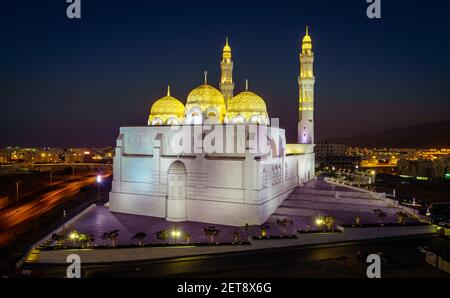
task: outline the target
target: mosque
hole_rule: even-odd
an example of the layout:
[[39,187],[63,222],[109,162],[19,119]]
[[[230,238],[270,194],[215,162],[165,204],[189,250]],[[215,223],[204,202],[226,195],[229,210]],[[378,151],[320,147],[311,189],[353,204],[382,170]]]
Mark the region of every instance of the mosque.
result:
[[249,224],[259,225],[265,222],[268,218],[296,187],[314,178],[315,165],[314,146],[314,82],[313,65],[314,57],[311,38],[307,30],[302,42],[300,55],[299,92],[298,104],[299,114],[297,144],[286,144],[285,130],[274,125],[269,117],[264,99],[248,88],[234,96],[232,51],[227,38],[220,64],[221,76],[218,89],[208,83],[206,71],[204,84],[195,88],[188,94],[186,104],[171,95],[169,86],[166,95],[152,104],[147,126],[121,127],[116,143],[113,167],[114,176],[109,204],[110,211],[164,218],[172,222],[189,221],[238,226]]

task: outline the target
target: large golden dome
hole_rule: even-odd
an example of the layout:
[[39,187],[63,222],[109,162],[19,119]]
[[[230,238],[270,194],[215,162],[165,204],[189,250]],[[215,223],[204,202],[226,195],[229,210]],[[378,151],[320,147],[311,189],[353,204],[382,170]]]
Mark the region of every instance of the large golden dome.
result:
[[230,102],[228,107],[226,116],[229,123],[238,122],[251,122],[261,124],[268,124],[268,115],[266,105],[264,101],[261,97],[254,93],[249,91],[244,91],[233,97]]
[[175,98],[170,95],[170,87],[168,87],[167,95],[159,99],[152,105],[148,122],[149,125],[153,125],[178,124],[182,123],[185,113],[185,108],[182,102]]
[[194,108],[199,108],[205,117],[212,116],[215,112],[215,116],[222,119],[226,111],[224,98],[221,92],[212,86],[207,84],[203,84],[192,90],[187,97],[186,110],[188,113]]

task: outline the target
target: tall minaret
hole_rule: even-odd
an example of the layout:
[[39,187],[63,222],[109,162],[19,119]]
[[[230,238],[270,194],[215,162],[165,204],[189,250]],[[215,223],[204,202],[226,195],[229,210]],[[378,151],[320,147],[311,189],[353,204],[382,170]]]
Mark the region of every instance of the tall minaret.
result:
[[228,37],[226,37],[226,43],[223,49],[223,56],[222,60],[220,64],[221,68],[221,74],[220,89],[224,97],[227,108],[229,102],[233,96],[234,85],[232,76],[233,70],[233,62],[231,59],[231,48],[228,43]]
[[299,89],[299,112],[298,135],[298,143],[303,144],[314,144],[314,87],[315,79],[313,69],[314,54],[312,50],[312,43],[310,35],[309,37],[308,27],[306,27],[306,34],[303,39],[302,44],[302,49],[300,55],[300,75],[298,79]]

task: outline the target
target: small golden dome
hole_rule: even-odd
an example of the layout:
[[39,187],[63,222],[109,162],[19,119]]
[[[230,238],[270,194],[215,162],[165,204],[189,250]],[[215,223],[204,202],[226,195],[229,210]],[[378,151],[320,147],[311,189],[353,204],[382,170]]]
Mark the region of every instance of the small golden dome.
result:
[[168,87],[167,95],[159,99],[152,105],[148,122],[149,125],[177,124],[181,123],[184,118],[185,110],[183,103],[174,97],[170,96],[170,85]]
[[228,122],[233,122],[233,118],[239,117],[243,117],[245,122],[256,122],[260,124],[266,124],[268,121],[268,115],[266,105],[264,101],[261,97],[254,93],[247,90],[238,94],[232,98],[228,106],[227,115]]
[[312,49],[312,41],[308,31],[308,25],[306,28],[306,34],[303,39],[302,44],[302,52],[305,53],[311,53]]
[[231,52],[231,48],[228,43],[228,37],[226,37],[226,43],[223,49],[223,58],[224,62],[225,60],[227,61],[231,60],[232,56]]
[[188,113],[193,108],[197,107],[207,116],[212,116],[213,113],[215,116],[222,120],[226,111],[224,98],[221,92],[212,86],[207,84],[205,78],[205,84],[199,86],[191,91],[187,97],[186,110]]

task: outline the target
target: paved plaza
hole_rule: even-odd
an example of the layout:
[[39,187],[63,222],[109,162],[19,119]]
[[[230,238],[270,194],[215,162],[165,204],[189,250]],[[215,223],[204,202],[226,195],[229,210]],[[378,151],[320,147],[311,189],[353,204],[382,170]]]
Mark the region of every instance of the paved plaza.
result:
[[[233,242],[236,228],[239,232],[239,240],[246,241],[249,236],[260,236],[263,228],[269,236],[298,235],[297,231],[307,229],[314,230],[321,229],[315,225],[315,220],[318,216],[331,215],[336,218],[336,224],[353,224],[356,216],[361,216],[363,223],[377,223],[378,219],[372,210],[379,208],[389,214],[383,219],[383,223],[392,223],[396,221],[395,213],[400,210],[390,206],[382,200],[377,199],[366,193],[332,185],[319,178],[296,189],[262,226],[237,227],[218,225],[213,225],[221,231],[214,241],[221,242]],[[181,231],[181,235],[176,241],[180,243],[186,243],[188,234],[190,243],[208,243],[209,239],[203,229],[211,225],[205,223],[191,222],[183,222],[177,223],[169,222],[164,219],[151,217],[110,212],[107,206],[96,206],[70,224],[74,229],[80,233],[92,234],[95,239],[92,245],[110,245],[110,240],[101,239],[102,233],[119,229],[118,244],[132,244],[137,242],[131,238],[137,233],[142,232],[148,235],[143,242],[155,244],[165,242],[174,243],[175,239],[171,237],[165,241],[157,239],[156,232],[164,230],[170,231],[177,230]],[[293,221],[293,225],[284,230],[277,224],[277,219],[283,219],[288,218]]]

